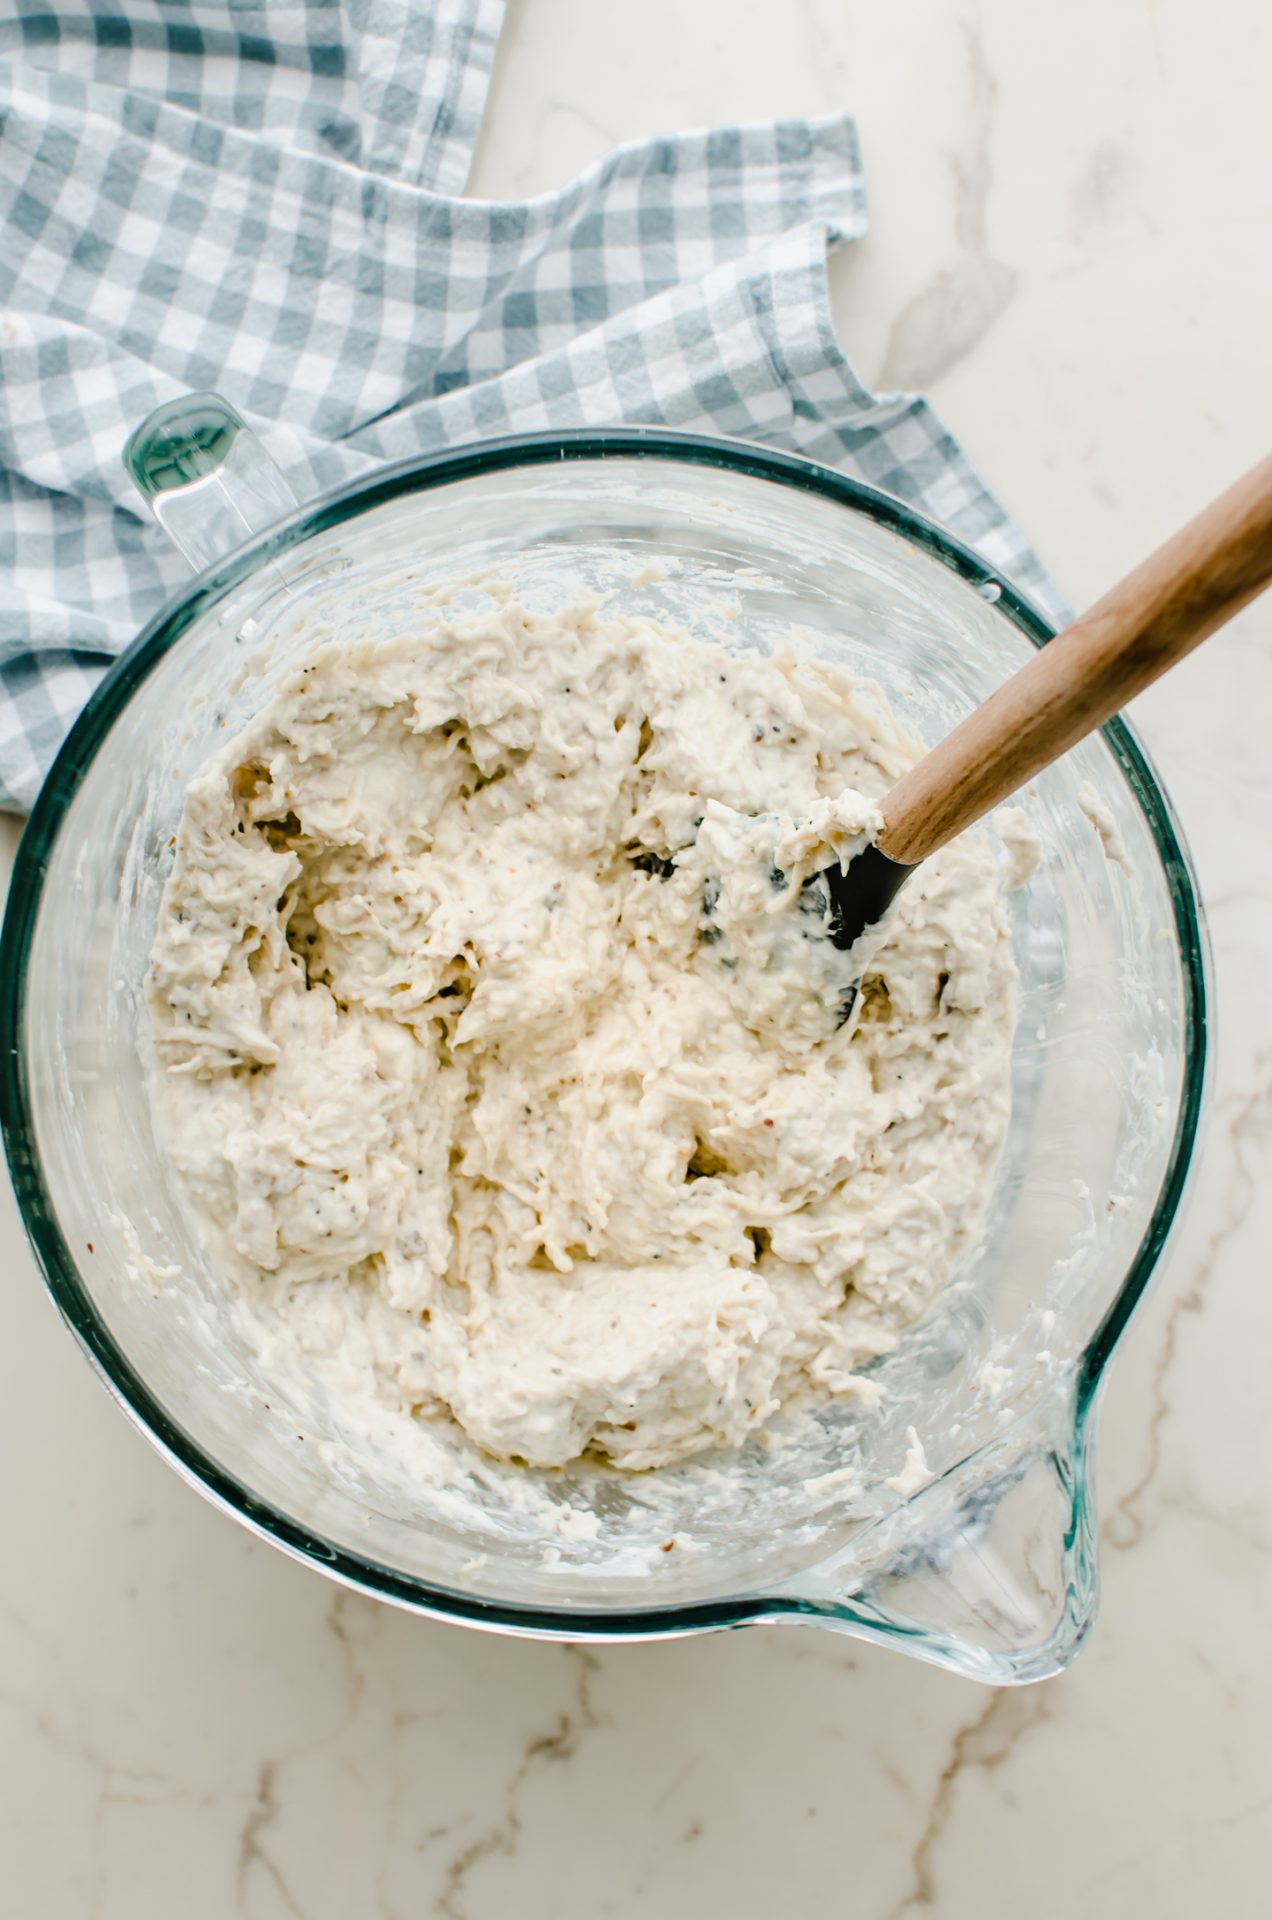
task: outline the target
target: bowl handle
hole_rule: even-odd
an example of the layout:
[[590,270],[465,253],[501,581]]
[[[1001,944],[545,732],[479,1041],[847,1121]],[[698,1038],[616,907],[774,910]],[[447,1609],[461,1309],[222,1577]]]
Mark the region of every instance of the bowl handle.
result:
[[299,503],[278,467],[236,410],[217,394],[196,391],[161,404],[133,432],[123,452],[123,464],[161,526],[197,573],[249,539],[295,511]]

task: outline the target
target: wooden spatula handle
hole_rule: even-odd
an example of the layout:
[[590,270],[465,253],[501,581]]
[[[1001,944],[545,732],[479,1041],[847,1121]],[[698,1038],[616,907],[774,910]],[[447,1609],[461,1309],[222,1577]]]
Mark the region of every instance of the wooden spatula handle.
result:
[[911,866],[934,853],[1061,755],[1219,627],[1272,581],[1272,459],[1270,455],[1211,504],[1034,657],[897,783],[880,803],[886,826],[878,846],[893,860]]

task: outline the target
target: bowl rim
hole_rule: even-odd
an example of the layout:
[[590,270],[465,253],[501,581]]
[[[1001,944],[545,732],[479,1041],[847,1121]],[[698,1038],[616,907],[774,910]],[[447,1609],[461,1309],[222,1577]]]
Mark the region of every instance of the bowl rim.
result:
[[[1037,647],[1052,639],[1057,629],[1027,597],[970,547],[904,500],[812,460],[749,442],[652,428],[570,430],[511,436],[398,461],[316,499],[203,572],[160,610],[106,672],[74,722],[40,790],[18,848],[0,939],[0,1125],[23,1226],[53,1301],[112,1396],[183,1478],[261,1537],[344,1584],[420,1614],[534,1637],[615,1640],[683,1635],[760,1619],[815,1618],[887,1641],[889,1629],[864,1622],[849,1601],[807,1602],[793,1596],[746,1593],[712,1601],[609,1610],[517,1605],[439,1586],[346,1549],[299,1525],[214,1461],[155,1398],[99,1315],[58,1225],[38,1155],[23,1044],[27,967],[47,865],[71,801],[102,742],[142,681],[193,624],[254,570],[310,537],[402,495],[427,491],[490,472],[578,460],[645,459],[715,468],[815,494],[876,521],[961,576]],[[1151,1219],[1120,1286],[1085,1348],[1073,1387],[1074,1448],[1084,1453],[1101,1375],[1165,1247],[1185,1190],[1205,1095],[1209,1046],[1209,948],[1199,891],[1183,832],[1146,752],[1128,723],[1115,717],[1101,731],[1152,832],[1172,904],[1184,1003],[1184,1072],[1174,1138]],[[1077,1481],[1075,1524],[1089,1532],[1089,1476]],[[918,1653],[913,1630],[898,1628],[896,1638]],[[961,1663],[933,1646],[928,1656],[955,1667]]]

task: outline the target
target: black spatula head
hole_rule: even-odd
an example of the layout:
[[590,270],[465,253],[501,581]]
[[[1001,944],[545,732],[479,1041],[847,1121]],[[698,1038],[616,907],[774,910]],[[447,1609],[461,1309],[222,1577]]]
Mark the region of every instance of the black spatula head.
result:
[[817,876],[817,883],[825,887],[829,903],[828,924],[833,945],[843,951],[850,949],[862,934],[881,919],[914,868],[894,861],[872,844],[849,862],[846,871],[837,866],[826,869]]
[[[846,871],[837,866],[822,871],[806,884],[820,895],[824,891],[828,904],[826,918],[831,941],[836,948],[847,953],[864,932],[883,917],[913,868],[893,861],[873,844],[849,862]],[[838,1020],[840,1027],[849,1020],[855,1006],[860,985],[859,971],[851,968],[843,987]]]

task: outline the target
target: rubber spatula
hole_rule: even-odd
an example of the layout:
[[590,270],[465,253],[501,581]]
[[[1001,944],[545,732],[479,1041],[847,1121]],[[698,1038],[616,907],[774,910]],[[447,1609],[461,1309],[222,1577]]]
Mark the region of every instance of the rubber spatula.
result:
[[1240,610],[1272,581],[1272,459],[1270,455],[1213,502],[1053,640],[892,786],[879,803],[885,826],[876,841],[841,870],[837,865],[816,876],[827,888],[829,935],[844,951],[882,917],[913,870],[1061,756]]

